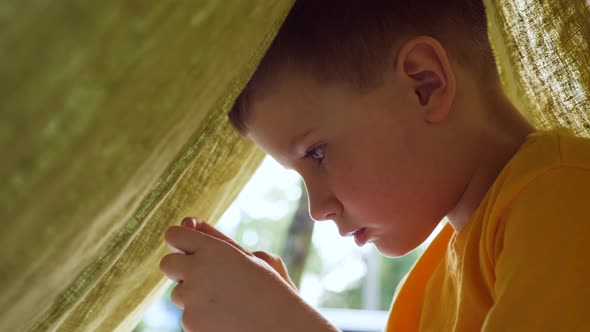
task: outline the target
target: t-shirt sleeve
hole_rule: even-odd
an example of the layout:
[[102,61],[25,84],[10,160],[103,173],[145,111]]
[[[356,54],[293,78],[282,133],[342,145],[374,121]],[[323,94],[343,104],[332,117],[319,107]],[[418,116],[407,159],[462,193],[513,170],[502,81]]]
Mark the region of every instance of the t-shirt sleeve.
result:
[[590,312],[588,305],[590,298],[590,170],[576,167],[561,167],[548,171],[534,179],[521,191],[507,208],[502,220],[505,225],[501,243],[502,247],[495,264],[494,304],[487,315],[482,330],[487,332],[524,331],[590,331]]

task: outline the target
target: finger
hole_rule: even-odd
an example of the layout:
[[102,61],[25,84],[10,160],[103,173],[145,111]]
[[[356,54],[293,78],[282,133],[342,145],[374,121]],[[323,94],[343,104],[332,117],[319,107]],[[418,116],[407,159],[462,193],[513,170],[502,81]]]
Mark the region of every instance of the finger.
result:
[[187,255],[179,253],[173,253],[165,256],[161,259],[160,264],[160,270],[170,279],[178,283],[182,282],[185,278],[187,266],[191,266],[188,264],[191,264],[190,259]]
[[169,249],[173,252],[177,253],[186,254],[186,253],[172,246],[168,243],[166,242],[167,245]]
[[178,250],[187,255],[192,255],[205,249],[214,251],[222,245],[228,246],[226,242],[218,239],[205,233],[178,226],[172,226],[166,231],[165,240],[173,249]]
[[181,224],[184,226],[209,235],[213,237],[228,243],[240,251],[248,255],[251,255],[251,252],[237,243],[232,239],[227,236],[218,230],[210,224],[197,218],[191,217],[183,219]]
[[184,297],[186,286],[184,283],[183,283],[176,285],[172,290],[170,295],[170,299],[172,303],[181,309],[184,310]]
[[284,263],[280,257],[276,255],[269,253],[265,251],[254,251],[253,255],[261,259],[271,266],[293,289],[297,291],[297,287],[291,279],[287,271],[287,269]]
[[[200,327],[202,325],[200,321],[198,320],[200,319],[199,315],[195,315],[195,311],[190,308],[185,308],[185,309],[181,318],[181,324],[184,332],[196,332],[197,330],[197,326],[199,326],[198,331],[202,331],[205,330]],[[208,328],[206,331],[210,331]]]
[[198,232],[196,232],[187,228],[176,226],[172,226],[165,232],[164,238],[169,247],[173,249],[173,251],[179,251],[185,254],[190,255],[196,252],[200,245],[198,242],[199,241]]

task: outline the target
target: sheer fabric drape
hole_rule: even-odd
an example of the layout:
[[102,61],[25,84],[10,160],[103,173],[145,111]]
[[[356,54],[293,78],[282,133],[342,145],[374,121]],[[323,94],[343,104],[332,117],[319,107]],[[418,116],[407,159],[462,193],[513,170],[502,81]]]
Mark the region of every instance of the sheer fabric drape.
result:
[[[83,2],[70,0],[57,2],[35,1],[11,1],[0,4],[0,173],[0,244],[0,331],[129,331],[139,319],[142,309],[161,291],[164,279],[157,266],[159,259],[167,250],[161,238],[164,230],[183,216],[198,214],[212,221],[218,219],[258,165],[263,154],[249,142],[236,136],[225,119],[227,108],[248,79],[290,7],[292,1],[193,1],[171,2],[107,1]],[[565,125],[581,135],[590,136],[590,13],[586,1],[486,0],[491,38],[506,91],[524,114],[542,129]]]

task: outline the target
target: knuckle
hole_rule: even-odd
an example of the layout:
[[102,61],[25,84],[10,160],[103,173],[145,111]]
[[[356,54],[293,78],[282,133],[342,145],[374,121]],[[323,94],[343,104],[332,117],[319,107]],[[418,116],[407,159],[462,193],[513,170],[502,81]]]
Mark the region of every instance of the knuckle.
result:
[[183,231],[183,228],[179,226],[170,226],[166,231],[164,235],[164,239],[168,242],[169,242],[175,238],[179,235],[179,233]]
[[162,257],[159,263],[159,267],[161,271],[166,271],[169,261],[170,258],[168,257],[171,255],[167,255],[163,257]]
[[164,238],[166,242],[170,242],[170,241],[173,236],[174,232],[174,228],[173,227],[169,227],[164,234]]
[[164,256],[164,258],[163,256],[161,260],[160,258],[160,263],[159,265],[160,271],[166,271],[166,263],[167,265],[166,258],[168,256]]
[[170,296],[171,300],[171,302],[181,309],[184,309],[184,304],[183,297],[181,293],[181,285],[183,284],[180,284],[173,288],[173,289]]
[[188,332],[195,331],[194,323],[195,324],[193,317],[190,315],[190,311],[185,309],[182,316],[181,321],[182,326],[185,331]]

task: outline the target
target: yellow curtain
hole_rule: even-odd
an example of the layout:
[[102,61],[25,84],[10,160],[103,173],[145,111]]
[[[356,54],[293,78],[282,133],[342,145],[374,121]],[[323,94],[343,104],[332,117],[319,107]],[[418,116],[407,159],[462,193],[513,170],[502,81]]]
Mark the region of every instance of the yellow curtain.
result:
[[162,289],[164,279],[158,268],[159,260],[168,250],[163,241],[164,230],[187,215],[198,215],[213,221],[218,219],[261,161],[263,154],[232,131],[225,118],[226,108],[243,86],[290,8],[291,1],[250,0],[246,1],[80,1],[4,1],[0,3],[0,144],[2,154],[0,173],[0,242],[3,249],[0,255],[0,331],[128,331],[137,323],[146,304]]
[[590,136],[590,3],[585,0],[484,0],[486,5],[490,38],[498,61],[503,84],[507,93],[523,114],[539,128],[568,127],[579,135]]
[[[167,249],[162,240],[163,231],[186,215],[197,215],[216,221],[261,160],[262,153],[246,141],[237,137],[224,119],[228,106],[243,86],[293,2],[285,0],[147,2],[110,0],[87,2],[69,0],[57,2],[37,1],[6,1],[0,4],[0,143],[3,157],[0,166],[0,244],[0,331],[130,331],[149,302],[162,290],[163,278],[156,265]],[[490,24],[490,34],[507,93],[524,113],[540,127],[568,126],[578,133],[590,137],[590,14],[584,0],[485,0]]]

